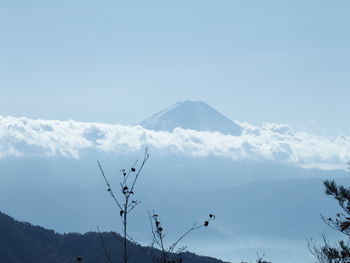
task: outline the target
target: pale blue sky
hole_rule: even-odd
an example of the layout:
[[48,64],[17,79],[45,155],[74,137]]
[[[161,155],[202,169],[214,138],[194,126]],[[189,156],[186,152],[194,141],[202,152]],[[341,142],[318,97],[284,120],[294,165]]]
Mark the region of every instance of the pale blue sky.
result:
[[257,0],[253,1],[243,0],[111,1],[104,0],[18,1],[0,1],[0,115],[24,116],[34,118],[93,121],[128,124],[135,123],[179,100],[204,100],[230,118],[257,124],[264,122],[290,123],[299,128],[305,126],[318,132],[331,134],[350,133],[348,121],[350,90],[350,19],[349,15],[350,4],[348,0],[331,1],[319,0]]

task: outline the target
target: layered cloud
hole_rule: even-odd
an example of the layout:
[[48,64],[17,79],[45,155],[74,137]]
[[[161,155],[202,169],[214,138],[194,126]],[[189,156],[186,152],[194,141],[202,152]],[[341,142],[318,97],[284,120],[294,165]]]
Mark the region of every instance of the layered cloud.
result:
[[288,125],[270,124],[264,124],[258,128],[247,123],[239,123],[243,129],[242,136],[223,135],[219,133],[202,132],[177,128],[172,132],[159,132],[147,130],[139,126],[128,126],[78,122],[74,121],[34,120],[26,118],[0,117],[0,159],[9,156],[53,156],[57,155],[72,158],[79,158],[82,152],[89,150],[95,150],[110,153],[117,153],[129,151],[137,151],[148,146],[154,151],[177,153],[196,157],[207,156],[216,156],[228,158],[235,160],[268,160],[288,163],[303,167],[312,167],[326,169],[346,168],[346,164],[350,159],[350,136],[326,137],[291,130]]

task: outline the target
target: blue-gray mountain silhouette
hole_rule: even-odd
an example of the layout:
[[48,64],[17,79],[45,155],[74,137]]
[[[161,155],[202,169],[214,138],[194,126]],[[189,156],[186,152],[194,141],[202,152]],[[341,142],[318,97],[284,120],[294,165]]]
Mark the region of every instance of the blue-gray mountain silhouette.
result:
[[[119,234],[110,232],[103,232],[99,234],[95,232],[89,232],[84,234],[72,233],[60,234],[39,226],[34,226],[28,223],[20,222],[5,214],[0,211],[0,262],[5,263],[66,263],[77,262],[79,257],[83,263],[87,263],[106,262],[101,241],[102,237],[105,246],[106,252],[110,253],[110,256],[113,262],[120,262],[122,247],[121,237]],[[128,242],[130,257],[128,262],[133,263],[152,263],[150,256],[144,251],[150,251],[149,247],[142,247],[132,242]],[[226,263],[211,257],[201,256],[188,252],[179,254],[185,263]],[[159,255],[160,251],[155,249],[152,253]]]
[[165,131],[172,132],[176,127],[200,131],[219,132],[228,135],[240,135],[242,128],[236,123],[223,115],[203,101],[187,101],[176,102],[173,106],[172,106],[159,112],[152,116],[142,121],[140,124],[144,128],[157,131]]

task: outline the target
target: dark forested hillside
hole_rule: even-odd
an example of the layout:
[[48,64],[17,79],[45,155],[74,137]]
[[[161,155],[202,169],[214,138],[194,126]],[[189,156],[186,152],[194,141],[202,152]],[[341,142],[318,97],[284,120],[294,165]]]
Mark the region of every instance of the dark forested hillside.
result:
[[[106,262],[100,238],[99,233],[91,232],[84,234],[73,233],[65,234],[58,234],[51,230],[48,230],[38,226],[34,226],[28,223],[20,222],[0,212],[0,262],[13,263],[68,263],[75,262],[76,257],[82,257],[83,262],[93,263]],[[118,239],[120,236],[114,233],[101,233],[107,250],[110,251],[114,262],[120,262],[121,243]],[[130,263],[147,263],[151,262],[150,258],[140,246],[129,243],[130,255]],[[182,254],[183,263],[223,263],[223,261],[208,257],[204,257],[198,256],[192,253],[187,252]]]

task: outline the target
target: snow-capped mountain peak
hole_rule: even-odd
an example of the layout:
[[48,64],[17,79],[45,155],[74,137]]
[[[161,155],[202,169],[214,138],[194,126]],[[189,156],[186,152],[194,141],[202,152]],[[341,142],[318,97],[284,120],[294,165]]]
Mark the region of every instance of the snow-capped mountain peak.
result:
[[144,120],[140,124],[141,126],[147,129],[159,131],[167,131],[171,132],[176,128],[190,129],[200,131],[220,132],[221,133],[231,135],[241,135],[241,127],[237,124],[220,113],[203,101],[191,101],[187,100],[185,101],[178,102],[171,106],[163,110]]

